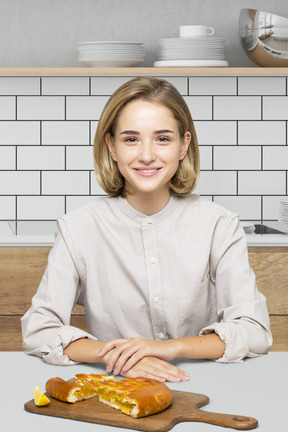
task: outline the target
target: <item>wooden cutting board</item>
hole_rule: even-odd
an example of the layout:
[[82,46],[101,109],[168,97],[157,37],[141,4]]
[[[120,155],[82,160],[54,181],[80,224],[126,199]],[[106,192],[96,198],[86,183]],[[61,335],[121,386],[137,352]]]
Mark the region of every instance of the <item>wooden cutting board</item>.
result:
[[203,422],[236,429],[245,430],[256,428],[259,422],[253,418],[245,416],[223,414],[204,411],[198,409],[209,403],[209,398],[205,395],[194,393],[178,391],[172,391],[173,395],[173,401],[170,407],[160,413],[147,417],[136,419],[126,415],[115,409],[110,407],[99,401],[97,397],[84,401],[73,404],[66,403],[52,398],[47,394],[51,402],[49,405],[41,407],[36,406],[33,399],[28,402],[24,405],[25,410],[33,413],[76,420],[132,429],[141,431],[158,432],[164,432],[169,430],[177,423],[186,421]]

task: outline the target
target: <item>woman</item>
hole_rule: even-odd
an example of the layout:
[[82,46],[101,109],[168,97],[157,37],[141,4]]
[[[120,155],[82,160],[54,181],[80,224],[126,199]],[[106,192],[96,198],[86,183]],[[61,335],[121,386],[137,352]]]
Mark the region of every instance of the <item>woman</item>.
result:
[[[109,99],[100,118],[94,142],[95,172],[99,183],[109,196],[98,198],[93,202],[60,218],[55,244],[49,256],[48,265],[30,309],[22,319],[24,348],[27,353],[42,356],[47,362],[57,364],[73,364],[77,362],[105,362],[107,371],[126,376],[144,376],[176,382],[189,379],[188,374],[168,362],[177,357],[214,359],[220,362],[238,362],[247,356],[252,357],[267,353],[272,342],[265,298],[257,289],[254,275],[249,266],[245,234],[239,224],[238,216],[218,205],[191,193],[196,187],[199,175],[199,156],[197,139],[189,109],[178,91],[168,81],[143,77],[133,79],[119,88]],[[73,307],[78,300],[83,301],[90,334],[70,326],[70,315]]]

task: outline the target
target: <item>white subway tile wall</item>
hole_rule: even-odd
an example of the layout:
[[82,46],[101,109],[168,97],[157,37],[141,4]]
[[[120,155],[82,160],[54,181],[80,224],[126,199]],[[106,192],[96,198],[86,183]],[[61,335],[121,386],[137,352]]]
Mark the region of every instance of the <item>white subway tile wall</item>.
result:
[[89,191],[90,189],[89,185],[90,173],[89,171],[73,171],[64,170],[60,171],[42,171],[42,194],[45,195],[85,195],[89,195]]
[[[0,81],[0,221],[8,221],[18,234],[53,234],[58,217],[104,194],[96,180],[93,171],[93,140],[101,112],[110,95],[121,85],[133,77],[125,76],[1,76]],[[288,198],[288,97],[286,76],[179,76],[163,77],[176,86],[186,101],[194,119],[200,148],[201,174],[196,192],[238,213],[242,221],[265,221],[278,219],[280,200]]]
[[[0,145],[40,145],[40,122],[32,121],[2,121],[2,116],[0,116]],[[0,81],[1,84],[1,78]],[[0,98],[1,101],[1,95]]]
[[[41,144],[46,145],[86,145],[90,145],[89,134],[89,128],[90,126],[89,121],[79,121],[75,122],[65,120],[67,121],[42,121],[42,134],[41,138],[42,140]],[[38,145],[40,142],[40,136],[38,133]]]
[[16,218],[16,197],[14,196],[0,196],[0,220],[10,220],[14,221]]
[[0,101],[0,119],[3,120],[15,120],[16,118],[16,97],[12,96],[1,96]]
[[271,77],[249,77],[249,80],[245,77],[239,77],[238,82],[238,95],[282,95],[286,95],[286,77],[275,77],[271,79]]
[[90,83],[88,77],[42,77],[42,95],[53,95],[51,96],[60,95],[65,95],[63,96],[71,95],[75,96],[76,95],[89,95],[89,89]]
[[254,120],[261,120],[261,96],[214,96],[214,120],[247,120],[249,119]]
[[287,122],[283,121],[242,121],[238,123],[238,145],[259,145],[263,146],[268,145],[286,145],[286,128]]
[[82,96],[67,96],[66,101],[66,120],[98,120],[105,105],[109,97],[99,96],[90,96],[86,97]]
[[20,96],[16,99],[17,101],[17,120],[65,120],[65,97],[59,96]]
[[237,95],[237,81],[232,77],[210,77],[208,81],[206,77],[189,77],[189,95],[201,95],[199,96],[207,95]]
[[0,170],[15,170],[16,166],[15,147],[11,146],[1,146],[0,149]]
[[64,214],[65,210],[65,200],[64,196],[18,196],[17,201],[17,213],[19,220],[54,220],[58,218]]

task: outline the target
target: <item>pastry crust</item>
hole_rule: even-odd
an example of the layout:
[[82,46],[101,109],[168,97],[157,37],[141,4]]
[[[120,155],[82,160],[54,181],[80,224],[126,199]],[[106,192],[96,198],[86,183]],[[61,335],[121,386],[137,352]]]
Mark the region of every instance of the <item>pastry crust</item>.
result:
[[[165,384],[153,379],[143,377],[118,379],[113,376],[102,374],[77,374],[73,380],[65,381],[60,378],[52,378],[46,384],[46,390],[51,396],[61,400],[73,403],[97,395],[100,401],[114,408],[123,411],[121,412],[136,418],[148,416],[162,411],[168,407],[172,402],[172,392]],[[73,386],[77,387],[80,389],[71,392]],[[86,397],[83,396],[87,388],[87,393]]]
[[71,403],[74,403],[82,400],[91,398],[97,395],[95,388],[87,381],[79,379],[73,378],[67,381],[63,380],[63,378],[55,377],[48,380],[45,387],[46,391],[53,397],[60,400]]

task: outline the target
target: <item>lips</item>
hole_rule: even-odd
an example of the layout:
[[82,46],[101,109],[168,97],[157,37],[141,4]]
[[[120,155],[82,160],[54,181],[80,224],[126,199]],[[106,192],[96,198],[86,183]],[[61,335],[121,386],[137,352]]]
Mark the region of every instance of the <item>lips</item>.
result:
[[140,175],[144,177],[150,177],[158,173],[159,170],[161,170],[161,168],[156,167],[154,168],[134,168],[135,171]]

